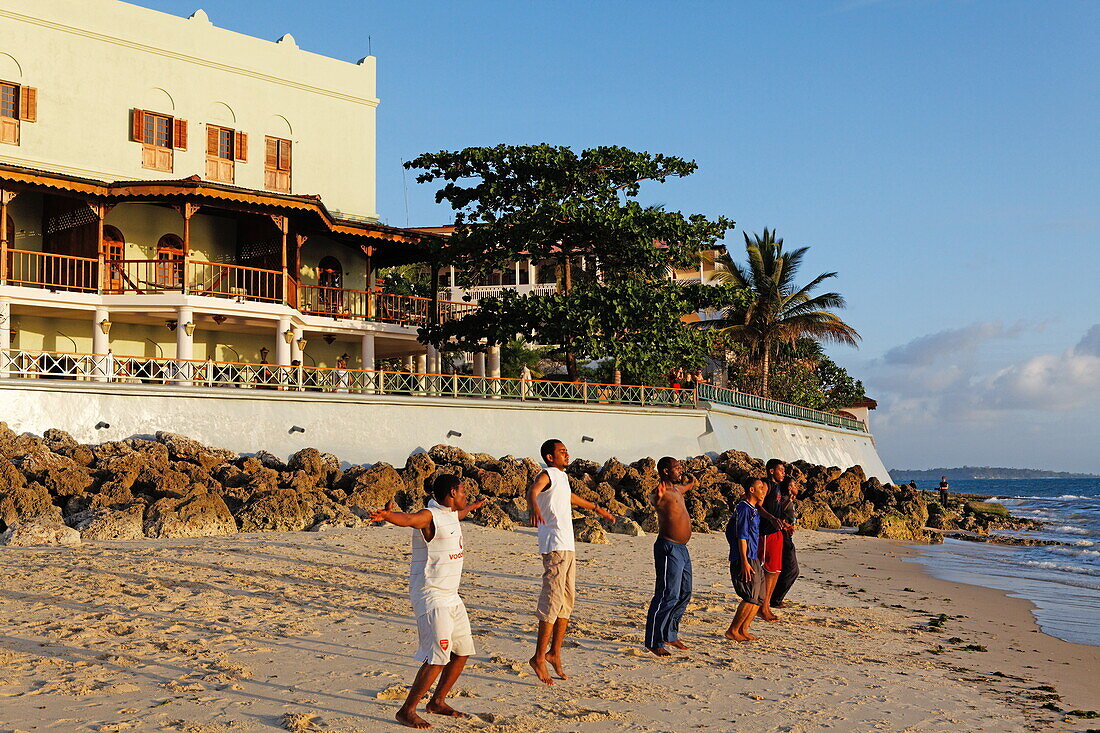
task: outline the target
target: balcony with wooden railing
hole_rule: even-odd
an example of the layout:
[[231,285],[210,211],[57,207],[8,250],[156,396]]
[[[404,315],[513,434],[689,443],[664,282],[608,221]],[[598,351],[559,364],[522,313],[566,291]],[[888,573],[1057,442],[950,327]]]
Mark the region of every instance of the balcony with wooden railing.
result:
[[81,292],[97,292],[98,260],[91,258],[86,258],[33,251],[7,249],[1,278],[9,285]]
[[[302,313],[351,320],[380,322],[412,327],[428,325],[433,299],[388,293],[300,284],[280,271],[244,266],[193,260],[112,259],[101,262],[97,259],[31,251],[8,249],[0,267],[0,282],[10,285],[112,295],[140,295],[178,293],[266,303],[288,302]],[[439,300],[439,323],[461,317],[477,309],[477,303]]]

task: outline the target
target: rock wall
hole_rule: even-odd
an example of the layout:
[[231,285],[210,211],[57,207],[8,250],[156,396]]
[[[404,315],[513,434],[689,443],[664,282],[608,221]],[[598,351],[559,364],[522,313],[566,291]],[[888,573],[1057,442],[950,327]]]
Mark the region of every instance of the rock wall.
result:
[[[81,541],[222,535],[242,531],[314,531],[363,525],[370,510],[394,502],[406,511],[422,509],[431,480],[443,473],[464,476],[471,496],[495,499],[472,517],[475,522],[505,530],[527,521],[526,486],[543,469],[530,458],[496,457],[442,444],[408,456],[399,468],[386,462],[349,465],[333,454],[305,447],[285,459],[267,451],[245,456],[174,433],[159,431],[152,437],[83,445],[63,430],[47,429],[42,436],[16,432],[0,422],[0,545],[73,544]],[[933,541],[938,535],[923,529],[930,515],[928,502],[918,491],[866,478],[860,465],[843,469],[797,461],[789,465],[789,475],[804,485],[799,524],[808,528],[858,526],[865,533],[912,541]],[[634,534],[656,531],[657,523],[649,497],[658,480],[653,456],[625,463],[614,457],[600,463],[576,458],[567,470],[574,492],[607,507],[619,519],[608,528],[587,513],[577,511],[574,521],[580,541],[607,542],[607,531]],[[722,531],[746,478],[765,476],[764,461],[733,449],[714,456],[684,457],[684,466],[700,483],[685,500],[696,532]]]
[[333,394],[120,384],[51,380],[0,380],[0,417],[17,431],[41,434],[49,428],[62,428],[83,444],[116,441],[168,430],[244,454],[264,449],[285,456],[311,445],[336,454],[346,461],[403,463],[407,456],[443,442],[473,452],[526,456],[535,454],[543,440],[553,436],[566,442],[574,456],[600,462],[615,456],[708,455],[715,457],[732,448],[756,456],[831,466],[862,466],[867,476],[890,482],[871,435],[717,405],[695,410],[547,402]]

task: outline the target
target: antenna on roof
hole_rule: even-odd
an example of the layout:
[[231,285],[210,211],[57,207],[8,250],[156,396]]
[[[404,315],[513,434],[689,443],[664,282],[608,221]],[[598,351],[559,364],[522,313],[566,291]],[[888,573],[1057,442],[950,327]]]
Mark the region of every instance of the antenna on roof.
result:
[[368,37],[368,55],[373,55],[372,50],[372,38],[369,34]]
[[403,182],[405,201],[406,224],[406,228],[409,227],[409,199],[407,181],[407,173],[404,164],[404,160],[401,165]]

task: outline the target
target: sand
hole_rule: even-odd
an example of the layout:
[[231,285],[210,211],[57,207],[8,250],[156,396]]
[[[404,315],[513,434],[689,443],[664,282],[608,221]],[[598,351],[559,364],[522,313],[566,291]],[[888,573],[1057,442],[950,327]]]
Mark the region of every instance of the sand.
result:
[[[578,609],[564,659],[571,678],[550,688],[539,685],[528,667],[540,566],[531,529],[508,533],[466,524],[467,570],[463,587],[478,647],[451,703],[475,716],[464,722],[429,716],[437,729],[492,731],[814,731],[818,730],[951,731],[1086,730],[1100,724],[1041,707],[1100,709],[1100,648],[1064,643],[1038,632],[1026,603],[996,591],[939,581],[901,559],[912,551],[896,543],[838,533],[800,531],[797,537],[804,572],[779,623],[757,622],[758,642],[737,644],[721,637],[735,607],[722,535],[697,535],[692,541],[696,593],[681,630],[691,649],[660,660],[641,649],[645,609],[652,588],[651,537],[612,536],[612,546],[579,545]],[[386,526],[321,533],[245,534],[217,538],[84,544],[80,549],[0,549],[0,731],[371,731],[404,730],[391,719],[416,669],[416,634],[407,596],[408,531]]]

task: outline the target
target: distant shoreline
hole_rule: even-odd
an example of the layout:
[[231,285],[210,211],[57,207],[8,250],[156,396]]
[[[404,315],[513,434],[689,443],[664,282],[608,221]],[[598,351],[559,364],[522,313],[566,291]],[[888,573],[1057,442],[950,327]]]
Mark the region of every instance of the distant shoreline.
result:
[[974,467],[965,466],[953,468],[911,469],[890,469],[889,474],[897,483],[906,483],[912,480],[925,480],[938,481],[945,475],[948,481],[959,480],[1028,480],[1051,479],[1100,479],[1100,475],[1084,473],[1059,472],[1036,469],[1024,469],[993,467]]

